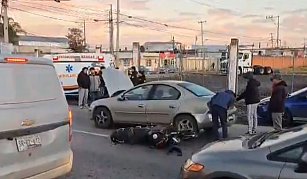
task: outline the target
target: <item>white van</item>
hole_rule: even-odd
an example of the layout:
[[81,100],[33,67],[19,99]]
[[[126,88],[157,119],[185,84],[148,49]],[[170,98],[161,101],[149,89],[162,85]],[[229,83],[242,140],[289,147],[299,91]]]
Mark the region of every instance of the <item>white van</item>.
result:
[[0,80],[1,84],[0,101],[0,117],[1,121],[0,130],[0,179],[39,178],[53,178],[64,175],[72,170],[73,155],[70,144],[72,137],[72,114],[69,108],[52,62],[41,58],[14,56],[0,56]]
[[94,53],[69,53],[65,54],[47,55],[43,57],[53,61],[55,68],[62,86],[66,95],[78,95],[78,90],[77,77],[79,73],[80,73],[83,67],[98,67],[103,66],[107,68],[110,67],[114,67],[114,55],[110,54]]

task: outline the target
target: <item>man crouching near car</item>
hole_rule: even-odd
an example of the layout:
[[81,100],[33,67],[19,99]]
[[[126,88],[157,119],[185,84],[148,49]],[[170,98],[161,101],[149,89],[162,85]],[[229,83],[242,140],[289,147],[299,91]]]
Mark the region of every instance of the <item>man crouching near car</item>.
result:
[[[218,129],[221,124],[223,136],[222,134],[222,136],[224,139],[228,137],[228,133],[227,120],[228,116],[227,112],[229,108],[233,106],[235,102],[236,96],[234,92],[230,90],[226,90],[226,91],[218,93],[214,96],[212,98],[208,105],[212,114],[213,130],[215,137],[216,141],[220,139],[220,136],[218,130]],[[220,122],[219,120],[220,118]]]

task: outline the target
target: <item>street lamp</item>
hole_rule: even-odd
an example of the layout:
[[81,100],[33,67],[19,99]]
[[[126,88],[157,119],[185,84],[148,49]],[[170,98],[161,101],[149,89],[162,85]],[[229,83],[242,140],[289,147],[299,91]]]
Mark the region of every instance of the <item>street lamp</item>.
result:
[[269,19],[273,21],[274,23],[274,19],[277,19],[277,37],[276,41],[277,45],[277,49],[279,47],[279,43],[280,39],[279,38],[280,24],[280,16],[276,16],[270,15],[271,16],[266,16],[266,19]]

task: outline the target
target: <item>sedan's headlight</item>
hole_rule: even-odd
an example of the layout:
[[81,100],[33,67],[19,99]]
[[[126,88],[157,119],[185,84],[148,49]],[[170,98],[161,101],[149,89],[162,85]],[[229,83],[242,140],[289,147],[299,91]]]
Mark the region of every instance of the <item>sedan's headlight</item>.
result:
[[206,168],[202,165],[197,163],[194,163],[192,160],[188,159],[184,166],[184,168],[186,171],[193,172],[200,172],[204,170],[202,169]]

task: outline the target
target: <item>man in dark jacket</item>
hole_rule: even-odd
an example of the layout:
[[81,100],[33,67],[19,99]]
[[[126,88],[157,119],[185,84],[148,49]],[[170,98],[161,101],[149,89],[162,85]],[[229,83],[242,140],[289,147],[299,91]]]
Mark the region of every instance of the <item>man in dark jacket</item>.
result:
[[88,72],[88,68],[86,67],[85,66],[79,74],[77,78],[77,82],[79,87],[79,103],[78,103],[80,108],[82,109],[84,107],[88,107],[88,96],[90,85],[90,79],[87,73]]
[[[212,98],[209,104],[209,108],[210,108],[212,114],[213,130],[216,140],[218,140],[220,139],[220,135],[219,134],[218,129],[221,123],[221,125],[223,134],[222,138],[226,138],[228,137],[227,120],[228,116],[227,114],[227,110],[234,105],[235,99],[235,94],[234,92],[230,90],[226,90],[226,91],[218,93],[213,97]],[[220,118],[220,123],[219,121]]]
[[287,86],[286,82],[282,80],[282,78],[281,74],[277,74],[279,73],[276,74],[275,73],[271,79],[271,80],[273,83],[272,93],[271,96],[268,109],[272,116],[273,126],[275,130],[280,131],[282,130],[282,121],[283,115],[285,108],[285,103],[287,95]]
[[134,66],[131,67],[130,79],[135,87],[137,85],[139,84],[138,72],[136,71],[136,67]]
[[247,106],[248,127],[248,132],[246,133],[251,135],[256,134],[257,124],[258,126],[257,113],[257,108],[260,101],[260,96],[258,87],[260,86],[260,82],[256,80],[253,78],[253,74],[250,72],[243,77],[247,79],[248,79],[247,85],[245,90],[237,99],[237,101],[244,99]]
[[103,76],[103,70],[105,70],[105,68],[103,65],[100,69],[99,73],[100,83],[100,94],[99,98],[104,98],[107,94],[106,86]]
[[140,74],[138,78],[139,80],[138,84],[142,84],[146,82],[146,78],[145,73],[143,70],[139,72]]

